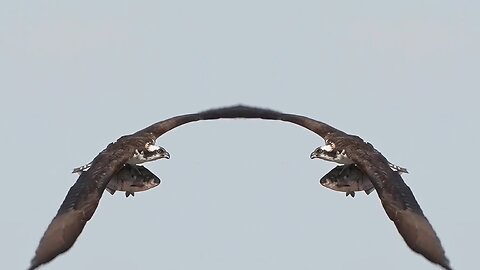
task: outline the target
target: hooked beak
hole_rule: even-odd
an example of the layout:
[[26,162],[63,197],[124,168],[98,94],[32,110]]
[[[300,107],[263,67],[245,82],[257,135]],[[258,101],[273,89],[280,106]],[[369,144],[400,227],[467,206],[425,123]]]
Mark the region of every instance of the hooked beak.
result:
[[317,148],[310,154],[310,158],[312,159],[319,158],[318,153],[318,152],[322,150],[319,148],[321,147]]
[[170,155],[169,152],[168,152],[164,149],[162,150],[164,150],[162,154],[161,158],[170,159]]

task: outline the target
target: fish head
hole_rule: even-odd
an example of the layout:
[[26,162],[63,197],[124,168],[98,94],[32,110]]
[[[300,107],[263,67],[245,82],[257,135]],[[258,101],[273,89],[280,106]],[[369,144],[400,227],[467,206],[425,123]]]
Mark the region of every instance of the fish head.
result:
[[334,168],[329,172],[320,180],[320,184],[328,188],[336,191],[347,192],[347,193],[355,191],[366,191],[367,194],[373,190],[373,186],[369,180],[359,168],[354,164],[339,166]]
[[161,182],[160,178],[156,177],[158,176],[153,175],[153,177],[149,177],[144,179],[144,184],[148,189],[153,188],[159,185]]
[[133,187],[137,187],[139,189],[135,191],[142,191],[150,189],[155,187],[159,185],[161,181],[160,178],[156,176],[156,175],[146,168],[142,166],[135,166],[131,171],[132,178],[136,180],[132,182],[131,186]]
[[109,188],[113,190],[122,191],[127,191],[131,193],[143,191],[156,187],[160,184],[160,179],[154,174],[146,168],[140,165],[125,164],[125,166],[113,176],[107,186]]
[[325,187],[332,189],[337,190],[338,185],[341,175],[341,171],[343,168],[343,166],[337,166],[325,175],[320,179],[320,184]]

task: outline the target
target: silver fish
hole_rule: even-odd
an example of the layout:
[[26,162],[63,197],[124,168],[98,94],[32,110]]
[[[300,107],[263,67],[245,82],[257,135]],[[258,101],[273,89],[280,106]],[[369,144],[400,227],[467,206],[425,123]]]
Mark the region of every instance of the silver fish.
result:
[[369,178],[354,164],[347,165],[342,165],[338,166],[333,169],[320,179],[320,184],[323,186],[336,191],[345,192],[347,196],[355,197],[355,191],[364,191],[367,195],[374,191],[375,189]]
[[106,188],[109,193],[113,195],[117,191],[125,191],[125,196],[127,197],[130,195],[134,196],[134,192],[139,192],[147,190],[155,187],[159,185],[161,181],[158,177],[146,168],[142,166],[138,165],[134,165],[126,164],[119,172],[112,177]]
[[[131,165],[127,163],[127,164],[114,175],[113,175],[106,188],[109,193],[113,195],[117,191],[125,191],[125,196],[127,197],[136,195],[134,193],[148,190],[155,187],[159,185],[161,181],[158,177],[146,168],[142,166],[138,165]],[[79,174],[87,170],[77,170],[76,172]]]

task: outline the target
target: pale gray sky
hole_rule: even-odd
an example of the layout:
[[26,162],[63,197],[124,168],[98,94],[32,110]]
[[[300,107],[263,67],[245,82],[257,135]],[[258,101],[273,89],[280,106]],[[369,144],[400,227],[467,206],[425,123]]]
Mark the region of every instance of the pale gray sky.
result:
[[[480,220],[477,197],[480,187],[477,171],[479,123],[480,3],[473,1],[341,1],[202,1],[68,1],[4,2],[0,9],[0,115],[3,128],[0,160],[4,164],[0,252],[4,269],[26,269],[42,234],[76,178],[70,170],[89,161],[110,142],[160,120],[179,114],[241,103],[310,116],[370,141],[390,160],[412,172],[404,177],[436,230],[455,269],[474,269],[478,249]],[[93,217],[72,249],[41,269],[359,269],[440,269],[409,249],[382,208],[377,195],[358,194],[354,199],[321,187],[317,181],[336,164],[309,159],[310,152],[324,141],[309,131],[286,123],[248,120],[227,120],[189,124],[174,130],[157,140],[173,157],[146,165],[163,180],[159,187],[131,198],[106,193]]]

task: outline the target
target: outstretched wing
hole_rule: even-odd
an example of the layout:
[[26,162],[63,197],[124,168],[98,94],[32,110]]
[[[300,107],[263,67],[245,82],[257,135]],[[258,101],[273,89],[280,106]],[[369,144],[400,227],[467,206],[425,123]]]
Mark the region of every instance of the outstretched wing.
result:
[[340,149],[345,149],[348,157],[371,179],[372,183],[377,191],[386,212],[409,247],[429,260],[440,265],[448,270],[451,269],[450,265],[440,241],[431,225],[423,213],[412,192],[398,173],[393,171],[389,166],[388,160],[370,144],[363,141],[360,137],[347,134],[324,123],[310,118],[298,115],[280,113],[277,115],[269,115],[270,119],[274,119],[289,122],[299,125],[314,132],[326,140],[332,141]]
[[50,261],[60,254],[68,250],[74,243],[83,229],[86,223],[93,215],[97,207],[104,190],[112,175],[118,171],[128,159],[133,151],[131,147],[125,146],[122,148],[115,144],[111,144],[95,158],[90,169],[80,175],[75,184],[71,187],[57,213],[49,225],[40,241],[30,265],[29,269],[34,269],[41,265]]
[[[176,127],[194,121],[225,118],[255,118],[284,121],[293,123],[309,129],[325,139],[334,138],[338,136],[361,140],[360,138],[346,134],[324,123],[302,116],[291,114],[285,114],[267,109],[263,109],[239,105],[235,106],[209,110],[194,114],[188,114],[174,117],[154,124],[131,135],[121,137],[116,143],[112,143],[93,160],[91,168],[80,176],[75,184],[71,188],[56,215],[47,229],[39,244],[29,269],[33,269],[51,260],[71,247],[83,229],[86,223],[93,215],[105,188],[113,175],[132,157],[136,150],[144,148],[147,142],[150,143],[163,134]],[[378,192],[387,213],[395,223],[400,233],[411,248],[420,253],[430,260],[450,269],[439,240],[430,224],[423,214],[411,192],[397,173],[393,173],[388,166],[388,161],[377,151],[349,151],[348,154],[370,178]]]
[[[269,109],[248,106],[240,105],[211,109],[203,111],[193,114],[189,114],[178,116],[162,121],[156,123],[139,131],[134,134],[143,134],[148,133],[152,134],[156,137],[158,137],[172,129],[177,127],[186,123],[203,120],[227,119],[240,118],[250,119],[279,120],[303,123],[303,121],[311,121],[310,125],[314,126],[312,131],[317,132],[323,132],[330,131],[332,128],[327,125],[311,119],[299,116],[286,114]],[[282,116],[287,118],[290,120],[283,120]],[[288,118],[291,116],[296,116],[294,117]]]
[[144,148],[146,143],[154,141],[158,137],[172,129],[187,123],[202,120],[225,118],[261,118],[261,116],[276,116],[280,113],[265,109],[243,106],[232,106],[223,108],[207,110],[197,114],[187,114],[174,117],[154,124],[133,134],[121,137],[114,143],[109,144],[92,162],[91,167],[80,175],[75,184],[71,187],[57,213],[47,228],[37,248],[29,269],[34,269],[41,265],[50,261],[60,254],[71,248],[83,229],[88,220],[93,216],[104,190],[113,175],[119,171],[130,158],[134,155],[135,151]]
[[158,123],[156,128],[160,130],[166,130],[155,137],[149,130],[139,132],[119,138],[117,142],[109,144],[92,162],[91,168],[80,175],[75,184],[71,187],[57,213],[49,225],[40,241],[29,269],[34,269],[41,265],[50,261],[60,254],[68,250],[74,243],[82,231],[87,221],[91,219],[97,207],[101,197],[106,187],[112,176],[120,170],[134,154],[136,150],[143,149],[146,143],[152,141],[165,132],[177,126],[193,121],[200,120],[193,114],[189,115],[178,116]]
[[404,239],[406,243],[411,249],[420,254],[432,262],[440,265],[446,269],[451,269],[448,259],[439,239],[430,223],[423,213],[411,190],[405,183],[399,174],[390,168],[386,159],[370,145],[363,143],[363,147],[358,145],[353,146],[346,149],[347,154],[370,179],[376,190],[381,200],[383,206],[388,216],[394,223],[398,231]]
[[320,136],[324,138],[330,134],[346,134],[341,131],[324,123],[304,116],[293,114],[289,114],[269,109],[248,106],[240,105],[235,106],[209,110],[199,113],[202,119],[234,118],[252,118],[268,120],[277,120],[292,123],[308,129]]
[[[442,266],[446,269],[451,269],[443,248],[432,226],[424,215],[413,194],[399,174],[390,169],[388,161],[379,151],[375,150],[371,144],[364,143],[362,139],[357,136],[352,136],[322,122],[300,115],[282,113],[277,111],[239,105],[230,107],[201,112],[199,116],[202,120],[224,118],[257,118],[269,120],[278,120],[292,123],[308,129],[325,139],[330,140],[339,146],[347,150],[347,154],[371,180],[378,193],[386,213],[393,222],[409,247],[429,260]],[[166,132],[165,126],[154,124],[150,128],[159,133]]]
[[290,122],[303,127],[315,133],[321,137],[326,140],[328,139],[329,135],[334,134],[345,134],[345,133],[329,125],[319,121],[303,116],[299,115],[282,113],[277,120],[285,121],[286,122]]
[[347,134],[327,124],[304,116],[293,114],[288,114],[269,109],[242,105],[237,105],[228,107],[218,108],[203,111],[196,114],[183,115],[156,123],[136,133],[151,133],[158,137],[164,133],[182,124],[194,121],[220,119],[240,118],[251,119],[276,120],[293,123],[308,129],[325,139],[330,134]]

